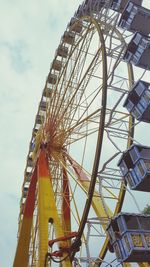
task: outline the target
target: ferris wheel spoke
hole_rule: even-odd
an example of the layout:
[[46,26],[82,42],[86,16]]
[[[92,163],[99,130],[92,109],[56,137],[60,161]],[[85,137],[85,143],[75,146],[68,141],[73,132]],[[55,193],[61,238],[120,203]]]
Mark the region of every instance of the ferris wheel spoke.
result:
[[[51,97],[50,106],[50,112],[52,115],[54,111],[55,113],[56,102],[56,100],[58,105],[58,101],[59,103],[61,93],[63,93],[64,96],[63,97],[62,104],[65,97],[68,87],[68,85],[66,88],[64,92],[63,91],[63,87],[65,80],[66,74],[67,76],[67,71],[69,59],[70,59],[75,62],[75,64],[71,64],[74,65],[74,69],[76,66],[76,64],[78,57],[80,57],[81,51],[79,51],[78,55],[77,53],[77,57],[76,59],[72,59],[71,55],[72,55],[72,54],[78,46],[83,39],[83,43],[82,46],[83,46],[86,39],[87,31],[85,34],[84,33],[82,37],[77,43],[73,48],[72,46],[71,53],[71,54],[68,59],[67,60],[67,61],[60,76],[59,78],[58,76],[58,80],[57,82],[56,89],[55,87],[53,91],[54,96],[55,94],[59,96],[57,98],[55,97]],[[69,85],[73,76],[71,74],[70,76],[70,80],[68,81]],[[60,88],[60,90],[58,86],[61,80],[62,78],[62,82]],[[72,70],[71,70],[72,72],[74,71]]]
[[[108,72],[108,79],[112,76],[113,76],[115,70],[120,62],[119,63],[119,59],[118,58],[115,62],[113,67],[112,68],[111,72],[109,74],[109,69]],[[102,88],[102,84],[99,89],[99,86],[94,92],[97,90],[97,92],[95,96],[87,107],[88,110],[91,104],[92,104],[94,100],[97,96],[101,90]],[[79,101],[79,105],[82,105],[83,102],[81,102],[82,98],[82,96]],[[84,101],[85,103],[89,97],[88,95]],[[76,111],[78,107],[77,106],[74,112],[74,117],[76,112]],[[93,76],[91,72],[89,76],[91,77]],[[85,113],[86,111],[86,109],[82,115],[82,117]],[[109,67],[111,68],[111,63]],[[101,79],[101,77],[97,77],[100,79]],[[82,95],[83,97],[83,94]]]
[[81,130],[83,126],[83,129],[87,124],[91,122],[92,124],[92,122],[95,123],[99,123],[99,121],[98,121],[101,109],[98,109],[96,110],[89,115],[85,117],[85,118],[81,120],[81,118],[76,122],[69,128],[66,130],[66,134],[67,132],[69,133],[73,133],[71,132],[75,130],[76,131],[80,128]]
[[[87,107],[82,114],[80,118],[81,119],[89,108],[97,96],[100,92],[101,88],[102,89],[102,85],[101,87],[98,91],[97,88],[95,91],[97,90],[97,93],[96,94],[88,105]],[[117,66],[118,63],[119,65],[119,62],[115,62],[115,66],[114,64],[112,72],[109,74],[108,78],[108,80],[110,76],[111,78],[111,76],[114,72]],[[118,104],[120,101],[121,99],[122,101],[122,97],[121,95],[119,102],[118,100]],[[89,97],[88,95],[86,99],[85,100],[86,102]],[[77,109],[77,107],[74,113],[75,115],[75,113]],[[82,103],[79,104],[82,105]],[[123,94],[124,96],[124,93]]]
[[[75,48],[72,49],[70,57],[70,60],[73,60],[73,64],[71,64],[68,65],[68,61],[65,68],[65,74],[62,81],[60,90],[58,84],[57,87],[58,97],[56,101],[57,101],[55,105],[53,106],[57,107],[58,105],[58,108],[58,109],[54,111],[54,115],[57,116],[61,108],[66,97],[68,97],[67,93],[70,86],[72,86],[72,82],[73,83],[77,84],[76,77],[77,70],[76,69],[78,68],[79,64],[81,69],[82,64],[84,67],[83,63],[80,65],[80,60],[83,50],[86,49],[85,57],[84,61],[86,61],[86,58],[88,54],[88,49],[85,48],[85,45],[86,47],[88,42],[90,46],[91,37],[93,36],[90,36],[89,40],[86,40],[86,38],[88,34],[91,30],[90,29],[90,24],[89,26],[86,30],[85,34],[83,36],[75,46]],[[76,47],[77,50],[77,48],[81,41],[82,41],[81,47],[80,48],[78,52],[76,53],[75,58],[72,59],[72,56],[71,56],[75,50]],[[63,95],[62,100],[60,96],[62,92],[63,92]],[[64,93],[63,91],[63,84],[65,88]],[[71,71],[69,68],[70,66],[71,65]],[[68,69],[69,69],[69,73],[67,73]],[[58,104],[60,102],[59,106]],[[66,75],[66,80],[65,78]],[[67,79],[67,83],[66,81]],[[92,32],[91,33],[92,35]]]
[[[84,82],[85,78],[87,74],[87,73],[91,67],[95,58],[94,58],[91,63],[88,69],[84,75],[83,76],[78,86],[77,85],[77,89],[75,89],[75,91],[71,97],[72,98],[68,101],[67,105],[61,115],[62,117],[65,116],[65,112],[66,114],[68,107],[69,109],[70,104],[71,106],[73,102],[78,91],[78,90],[83,82]],[[97,53],[95,57],[97,57],[97,54],[99,53]]]

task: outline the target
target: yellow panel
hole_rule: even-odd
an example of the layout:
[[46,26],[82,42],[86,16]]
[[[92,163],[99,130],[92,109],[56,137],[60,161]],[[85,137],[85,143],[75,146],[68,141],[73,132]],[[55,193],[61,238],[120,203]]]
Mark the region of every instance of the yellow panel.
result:
[[150,267],[150,264],[146,263],[139,263],[137,264],[141,267]]
[[131,264],[129,263],[123,263],[123,266],[126,267],[131,267]]
[[[108,206],[107,205],[106,210],[101,199],[98,192],[97,193],[95,189],[94,194],[92,201],[92,206],[96,214],[101,221],[103,218],[107,218],[109,216],[110,219],[112,217],[112,213]],[[89,188],[89,183],[85,181],[81,181],[79,180],[84,188],[86,189],[86,192],[88,192]],[[104,229],[105,231],[106,229],[106,225],[102,223],[102,225]]]
[[29,252],[28,250],[30,241],[30,236],[32,224],[32,218],[24,218],[22,222],[20,233],[20,238],[19,236],[17,247],[16,253],[13,265],[13,267],[26,267],[28,266]]
[[[43,267],[44,266],[45,256],[48,250],[48,223],[50,218],[52,218],[54,222],[53,225],[55,232],[55,237],[58,238],[64,236],[61,223],[57,211],[54,194],[51,182],[50,176],[39,176],[38,189],[38,205],[39,225],[39,267]],[[68,259],[61,263],[63,267],[68,267],[72,266],[70,260],[67,258]],[[42,170],[44,166],[39,166]],[[64,246],[64,242],[60,245]],[[41,173],[45,173],[43,171],[43,169]],[[66,256],[64,253],[64,257]],[[46,162],[41,162],[44,163]]]

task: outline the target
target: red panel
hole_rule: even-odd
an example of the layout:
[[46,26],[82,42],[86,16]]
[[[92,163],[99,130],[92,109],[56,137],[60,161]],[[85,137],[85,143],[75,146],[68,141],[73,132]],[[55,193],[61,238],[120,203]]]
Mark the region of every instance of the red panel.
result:
[[42,149],[39,156],[38,165],[38,177],[42,177],[44,178],[45,176],[46,180],[48,176],[49,178],[48,163],[45,150],[43,149]]
[[80,181],[89,181],[89,178],[88,177],[82,169],[82,167],[68,155],[67,156],[69,161],[78,177]]
[[37,177],[37,167],[35,167],[35,169],[32,175],[30,184],[27,197],[24,211],[24,216],[27,217],[32,217],[33,215],[35,203],[35,193],[36,189]]

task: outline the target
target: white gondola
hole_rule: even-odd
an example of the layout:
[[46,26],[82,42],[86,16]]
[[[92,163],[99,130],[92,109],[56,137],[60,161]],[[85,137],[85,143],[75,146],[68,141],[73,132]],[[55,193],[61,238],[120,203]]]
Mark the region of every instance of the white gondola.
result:
[[56,84],[57,80],[57,75],[50,73],[49,74],[47,79],[48,83],[53,84],[53,85]]
[[70,45],[72,45],[74,43],[75,39],[75,33],[69,31],[65,31],[63,37],[62,36],[63,42],[64,42]]
[[82,32],[82,27],[83,29],[82,23],[79,19],[78,21],[74,16],[70,21],[69,25],[68,25],[70,28],[72,32],[78,33],[78,34]]
[[25,176],[25,180],[26,182],[30,182],[31,180],[31,172],[26,171]]
[[56,60],[56,58],[52,63],[52,69],[56,71],[61,71],[62,67],[62,62],[60,60]]
[[52,88],[49,88],[48,86],[44,88],[43,95],[44,97],[49,98],[52,96],[52,90],[53,92]]
[[128,150],[124,152],[119,161],[118,164],[122,174],[125,181],[129,186],[132,190],[136,190],[146,192],[150,192],[150,147],[149,147],[138,145],[133,144]]
[[46,101],[41,101],[39,107],[41,111],[46,111],[47,105]]
[[56,52],[57,56],[59,56],[63,58],[67,58],[68,54],[68,48],[63,45],[60,45],[57,50]]
[[[123,11],[129,0],[111,0],[110,3],[110,8],[118,12],[123,12]],[[143,0],[132,0],[132,2],[138,5],[141,5]]]
[[107,229],[109,238],[110,246],[109,244],[110,251],[115,251],[116,255],[117,258],[119,262],[149,262],[150,260],[150,215],[136,214],[124,213],[120,213],[110,221],[109,225]]
[[135,83],[133,87],[129,93],[125,101],[123,106],[126,107],[129,112],[130,113],[139,121],[150,123],[150,83],[140,80],[136,83]]
[[127,63],[131,63],[137,66],[147,70],[150,70],[150,39],[149,37],[137,32],[133,37],[129,44],[128,44],[127,48],[123,57],[123,60],[127,62]]
[[93,13],[95,13],[100,12],[100,11],[105,4],[106,4],[107,0],[89,0],[84,2],[83,3],[83,4],[79,6],[78,11],[77,9],[76,15],[77,17],[88,16],[92,14]]
[[26,198],[27,196],[29,187],[27,186],[23,186],[23,193],[22,194],[23,198]]
[[44,121],[44,116],[37,114],[36,119],[36,124],[37,124],[41,125]]
[[27,164],[27,166],[32,168],[33,166],[33,162],[32,157],[28,157]]
[[21,203],[20,207],[20,211],[22,215],[23,214],[25,209],[25,203]]
[[150,10],[140,6],[136,4],[131,1],[129,1],[124,10],[121,16],[120,20],[118,24],[121,28],[126,29],[132,32],[136,32],[137,31],[145,35],[146,35],[150,34],[150,28],[149,24],[150,20]]

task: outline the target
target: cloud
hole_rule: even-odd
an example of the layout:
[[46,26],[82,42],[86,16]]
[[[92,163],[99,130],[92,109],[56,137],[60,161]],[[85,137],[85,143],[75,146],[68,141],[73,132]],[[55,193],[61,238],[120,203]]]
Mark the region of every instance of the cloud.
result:
[[39,0],[37,1],[7,0],[1,1],[0,18],[1,16],[0,31],[1,32],[0,39],[0,123],[1,127],[0,142],[0,152],[1,172],[0,181],[1,185],[0,196],[0,210],[1,214],[0,229],[0,246],[1,254],[0,267],[5,267],[12,266],[15,251],[18,222],[19,206],[19,201],[21,194],[21,188],[23,180],[23,176],[28,148],[35,117],[43,88],[45,83],[46,77],[49,71],[49,67],[66,26],[78,5],[79,1],[45,1]]

